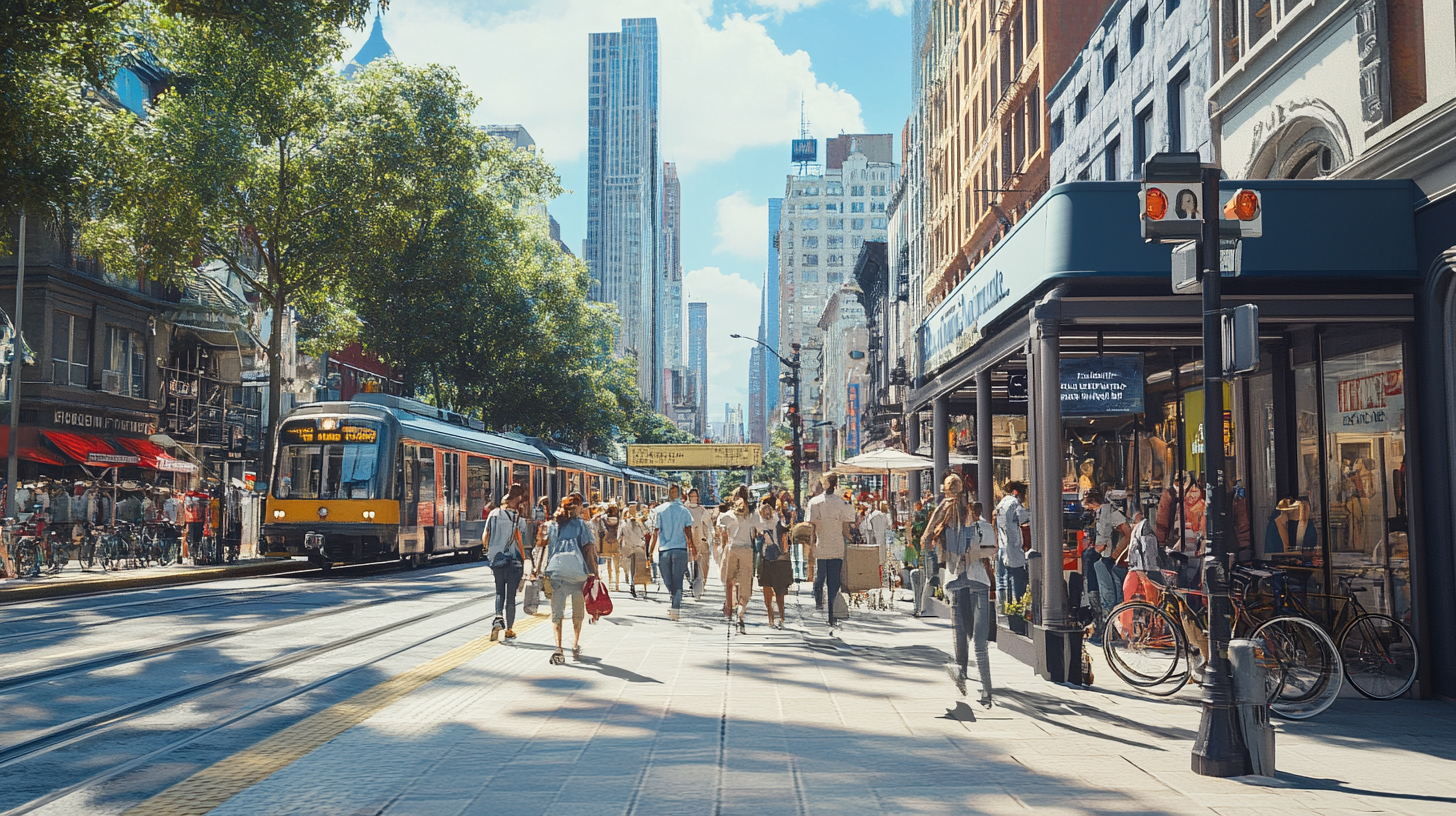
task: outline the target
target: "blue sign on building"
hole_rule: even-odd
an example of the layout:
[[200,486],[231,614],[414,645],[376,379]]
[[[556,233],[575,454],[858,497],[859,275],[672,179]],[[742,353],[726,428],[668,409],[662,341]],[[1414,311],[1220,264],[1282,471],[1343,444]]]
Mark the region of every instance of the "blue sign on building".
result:
[[1094,357],[1063,357],[1060,361],[1061,412],[1064,417],[1107,416],[1143,413],[1144,409],[1143,359],[1141,354],[1108,354]]
[[791,147],[791,161],[796,163],[803,162],[814,162],[817,158],[817,139],[793,139]]

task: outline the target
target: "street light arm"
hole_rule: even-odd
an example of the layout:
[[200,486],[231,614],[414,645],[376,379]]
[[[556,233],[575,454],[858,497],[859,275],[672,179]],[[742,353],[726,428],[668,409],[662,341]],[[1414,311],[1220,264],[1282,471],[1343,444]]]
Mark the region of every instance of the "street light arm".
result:
[[797,368],[796,364],[785,359],[766,343],[755,338],[743,336],[738,334],[730,334],[730,338],[741,339],[747,339],[761,346],[780,361],[784,365],[792,369]]

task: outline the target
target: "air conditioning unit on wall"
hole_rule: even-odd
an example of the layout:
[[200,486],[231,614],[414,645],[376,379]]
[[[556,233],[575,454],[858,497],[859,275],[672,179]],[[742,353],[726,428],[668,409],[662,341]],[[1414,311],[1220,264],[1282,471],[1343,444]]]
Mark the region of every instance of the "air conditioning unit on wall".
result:
[[124,381],[123,373],[110,370],[103,370],[102,377],[101,389],[106,392],[115,394],[119,394],[122,389]]

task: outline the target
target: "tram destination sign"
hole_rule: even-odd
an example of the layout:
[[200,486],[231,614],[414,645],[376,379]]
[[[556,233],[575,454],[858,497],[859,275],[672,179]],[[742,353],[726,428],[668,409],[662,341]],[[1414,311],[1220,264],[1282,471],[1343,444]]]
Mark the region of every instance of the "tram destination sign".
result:
[[281,432],[287,442],[303,444],[343,443],[352,444],[371,444],[377,441],[378,433],[376,429],[368,427],[349,426],[333,429],[320,429],[309,425],[285,427]]
[[627,466],[673,470],[708,469],[735,469],[757,467],[762,463],[762,450],[760,445],[754,444],[627,444]]
[[1061,413],[1065,416],[1105,416],[1143,413],[1144,408],[1143,358],[1141,354],[1108,354],[1099,356],[1063,358],[1060,362]]

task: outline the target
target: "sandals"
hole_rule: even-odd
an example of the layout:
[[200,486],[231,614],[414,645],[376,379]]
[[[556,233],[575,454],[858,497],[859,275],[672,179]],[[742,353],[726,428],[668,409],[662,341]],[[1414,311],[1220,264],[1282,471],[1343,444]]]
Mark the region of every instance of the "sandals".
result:
[[559,648],[551,656],[549,661],[551,665],[564,665],[565,661],[564,654]]
[[573,660],[577,662],[581,662],[582,656],[582,651],[580,645],[575,645],[572,650],[573,656]]

